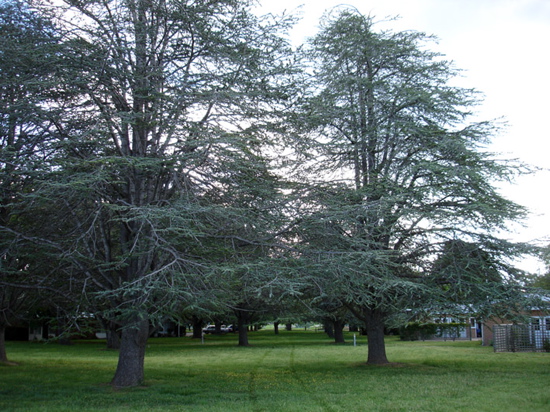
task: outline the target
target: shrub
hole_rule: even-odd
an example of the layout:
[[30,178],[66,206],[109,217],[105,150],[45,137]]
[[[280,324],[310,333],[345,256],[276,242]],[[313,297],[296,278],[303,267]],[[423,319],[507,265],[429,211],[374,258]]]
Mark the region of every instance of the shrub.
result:
[[410,322],[407,325],[403,326],[399,329],[400,339],[405,341],[424,340],[431,339],[435,337],[448,337],[452,339],[459,337],[461,330],[468,325],[464,323],[432,323]]

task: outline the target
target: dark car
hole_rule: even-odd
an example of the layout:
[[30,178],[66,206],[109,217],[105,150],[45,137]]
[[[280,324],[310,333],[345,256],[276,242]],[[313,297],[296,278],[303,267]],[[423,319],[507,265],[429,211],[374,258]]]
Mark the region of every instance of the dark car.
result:
[[205,334],[214,334],[216,333],[216,329],[215,325],[209,325],[205,328],[203,328],[202,332]]

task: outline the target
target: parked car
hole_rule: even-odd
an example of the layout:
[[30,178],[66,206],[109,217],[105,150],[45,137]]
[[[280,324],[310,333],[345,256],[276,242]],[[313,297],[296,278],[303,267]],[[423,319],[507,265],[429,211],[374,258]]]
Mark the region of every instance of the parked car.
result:
[[[236,331],[236,328],[232,325],[227,326],[222,324],[219,330],[219,333],[223,334],[227,333],[231,333]],[[204,334],[213,334],[217,333],[215,325],[209,325],[206,327],[202,329],[204,330],[202,330]]]
[[202,332],[205,334],[214,334],[216,333],[216,329],[215,325],[208,325],[207,327],[203,328]]

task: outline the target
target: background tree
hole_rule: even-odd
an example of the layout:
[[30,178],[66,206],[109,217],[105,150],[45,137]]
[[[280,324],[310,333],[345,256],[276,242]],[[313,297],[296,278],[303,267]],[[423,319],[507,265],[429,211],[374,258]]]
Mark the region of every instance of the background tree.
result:
[[545,273],[540,274],[540,272],[536,275],[532,274],[527,284],[532,287],[539,289],[538,293],[540,293],[540,289],[545,290],[550,290],[550,246],[545,246],[547,247],[542,247],[539,251],[539,257],[545,265]]
[[0,41],[0,314],[0,360],[8,361],[3,342],[5,329],[12,321],[24,318],[39,298],[38,290],[48,286],[47,277],[52,267],[45,258],[45,248],[37,245],[29,239],[18,234],[41,218],[28,213],[23,202],[24,194],[34,191],[37,178],[44,170],[48,170],[49,156],[52,150],[51,119],[48,115],[47,104],[59,94],[56,88],[56,57],[59,50],[59,39],[51,22],[30,9],[21,1],[8,1],[0,4],[0,31],[2,35]]
[[530,282],[533,287],[542,289],[546,290],[550,290],[550,246],[545,246],[547,247],[542,248],[541,252],[540,257],[546,267],[545,273],[537,276],[532,277],[531,282]]
[[[326,294],[343,300],[356,317],[364,322],[368,336],[368,364],[387,364],[384,342],[384,328],[392,316],[419,302],[426,302],[434,289],[426,280],[439,245],[456,238],[492,251],[501,259],[516,256],[521,249],[494,236],[511,219],[519,219],[524,213],[522,208],[502,197],[492,185],[497,179],[509,179],[517,170],[512,164],[495,160],[483,147],[495,130],[491,123],[468,123],[467,119],[476,100],[474,91],[450,86],[449,81],[456,73],[451,64],[436,53],[427,50],[426,43],[430,38],[419,32],[375,32],[372,19],[353,11],[344,10],[327,15],[319,33],[310,42],[309,56],[313,67],[312,96],[307,107],[312,140],[316,143],[308,179],[318,187],[309,191],[309,204],[314,205],[302,233],[312,230],[322,233],[315,242],[303,241],[304,255],[318,274],[318,283]],[[506,297],[519,286],[514,280],[517,272],[509,271],[500,275],[507,279]],[[498,270],[509,269],[503,265]]]
[[548,290],[550,290],[550,272],[545,273],[547,274],[537,276],[537,277],[533,279],[532,286],[543,289]]

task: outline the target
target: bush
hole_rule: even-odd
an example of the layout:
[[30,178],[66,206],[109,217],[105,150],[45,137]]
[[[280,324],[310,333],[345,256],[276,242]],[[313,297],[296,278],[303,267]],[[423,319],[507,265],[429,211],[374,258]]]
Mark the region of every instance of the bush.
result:
[[399,329],[400,339],[405,341],[424,340],[431,339],[435,337],[448,337],[452,339],[459,337],[461,330],[468,325],[464,323],[431,323],[409,322],[407,325],[403,326]]
[[432,338],[437,332],[437,328],[438,324],[432,323],[409,322],[406,326],[401,327],[399,331],[400,339],[405,341],[424,340]]

